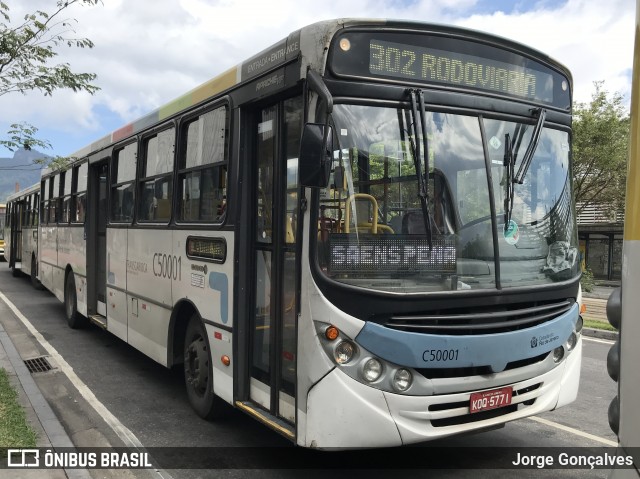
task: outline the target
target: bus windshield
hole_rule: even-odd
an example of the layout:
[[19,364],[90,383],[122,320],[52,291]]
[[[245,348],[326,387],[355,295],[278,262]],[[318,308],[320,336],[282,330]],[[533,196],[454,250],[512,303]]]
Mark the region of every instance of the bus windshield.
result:
[[[503,288],[546,284],[571,279],[578,275],[577,240],[574,211],[571,202],[569,159],[569,133],[544,127],[522,184],[515,184],[505,161],[505,144],[512,144],[513,168],[518,169],[531,139],[535,121],[523,123],[458,114],[427,111],[425,115],[427,140],[423,143],[422,130],[413,128],[411,110],[401,108],[339,104],[334,107],[333,118],[336,133],[333,176],[328,188],[320,190],[317,255],[322,272],[333,280],[365,288],[393,292],[420,292]],[[421,209],[420,190],[416,166],[429,169],[418,172],[426,183],[428,211]],[[417,142],[428,147],[420,153],[426,161],[414,162]]]

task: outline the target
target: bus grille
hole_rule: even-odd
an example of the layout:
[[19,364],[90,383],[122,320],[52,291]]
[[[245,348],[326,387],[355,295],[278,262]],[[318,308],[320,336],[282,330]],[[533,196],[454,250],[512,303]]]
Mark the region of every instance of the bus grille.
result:
[[[494,373],[489,365],[484,366],[467,367],[451,368],[416,368],[415,370],[424,377],[428,379],[437,379],[483,375],[490,375]],[[545,360],[550,353],[548,352],[537,356],[508,363],[504,371],[515,369],[538,363]]]
[[397,316],[395,315],[379,323],[389,328],[405,331],[427,334],[458,335],[473,335],[501,333],[529,328],[552,320],[569,311],[575,302],[571,298],[562,301],[522,303],[466,309],[456,309],[442,310],[421,314]]

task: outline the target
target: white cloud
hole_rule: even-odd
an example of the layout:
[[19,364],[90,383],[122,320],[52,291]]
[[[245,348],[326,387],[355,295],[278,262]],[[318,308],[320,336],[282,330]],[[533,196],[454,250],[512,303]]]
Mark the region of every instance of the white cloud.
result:
[[[94,96],[58,92],[46,99],[37,93],[1,97],[0,123],[23,120],[37,125],[51,137],[71,131],[89,133],[95,138],[105,135],[107,126],[98,111],[108,110],[119,117],[123,125],[156,108],[263,49],[304,25],[323,19],[354,16],[363,17],[396,18],[455,24],[488,32],[528,44],[548,54],[571,69],[574,79],[574,100],[588,101],[593,90],[592,81],[605,80],[608,90],[628,93],[630,86],[629,72],[632,60],[634,4],[627,0],[569,0],[559,5],[555,2],[521,3],[511,13],[473,14],[476,0],[285,0],[268,2],[232,0],[104,0],[104,6],[70,8],[66,16],[78,19],[77,35],[91,38],[96,46],[92,49],[63,48],[57,60],[71,63],[73,70],[98,73],[96,83],[103,89]],[[28,9],[51,8],[52,0],[30,0],[12,8],[12,18],[17,19]],[[54,153],[67,154],[85,145],[75,144]],[[496,12],[505,2],[496,0]]]
[[586,102],[590,100],[594,81],[605,80],[606,88],[610,91],[619,91],[625,94],[630,94],[630,79],[629,75],[632,63],[635,5],[627,0],[611,0],[605,3],[589,0],[571,0],[556,9],[544,3],[538,8],[525,13],[508,15],[500,13],[489,15],[478,15],[458,20],[457,24],[467,27],[487,30],[488,25],[493,33],[527,44],[544,52],[570,69],[574,80],[574,97],[576,101]]

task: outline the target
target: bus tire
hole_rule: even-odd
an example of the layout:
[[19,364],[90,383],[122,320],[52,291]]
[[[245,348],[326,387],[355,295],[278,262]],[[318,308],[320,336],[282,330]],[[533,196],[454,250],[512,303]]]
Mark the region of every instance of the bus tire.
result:
[[31,283],[34,288],[38,290],[42,290],[43,288],[42,283],[37,279],[37,275],[36,264],[35,258],[32,258],[30,276]]
[[222,410],[225,406],[223,401],[213,393],[213,372],[211,362],[210,350],[204,327],[199,316],[195,313],[190,319],[186,331],[184,347],[184,368],[185,384],[188,398],[192,407],[199,416],[205,419],[214,419],[220,417]]
[[77,297],[74,276],[71,271],[67,276],[65,283],[65,293],[64,297],[65,311],[65,315],[69,326],[73,329],[77,329],[83,327],[87,320],[77,311]]

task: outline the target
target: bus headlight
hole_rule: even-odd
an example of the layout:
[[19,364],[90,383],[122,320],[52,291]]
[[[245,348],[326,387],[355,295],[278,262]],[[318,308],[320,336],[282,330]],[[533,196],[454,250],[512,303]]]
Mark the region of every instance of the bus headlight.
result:
[[315,321],[315,327],[318,340],[327,356],[340,371],[360,383],[376,389],[395,394],[428,395],[433,394],[433,389],[428,381],[422,376],[408,367],[393,363],[374,354],[363,347],[336,326],[325,322]]
[[562,359],[564,356],[564,348],[562,346],[556,347],[553,352],[553,359],[555,363],[559,363]]
[[407,390],[411,386],[412,382],[412,376],[411,372],[405,369],[400,369],[395,372],[392,383],[394,388],[398,391],[403,392]]
[[365,380],[369,382],[373,382],[379,379],[382,373],[383,368],[381,362],[374,358],[371,358],[365,362],[363,369],[363,376]]
[[577,336],[575,332],[572,332],[568,339],[566,343],[566,347],[569,352],[573,350],[577,343]]
[[335,349],[334,354],[335,361],[339,364],[345,364],[349,362],[353,357],[356,351],[355,345],[349,341],[342,341],[337,345]]

